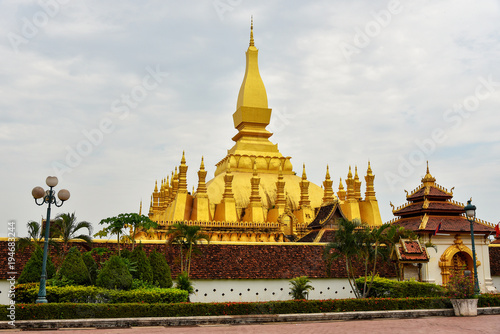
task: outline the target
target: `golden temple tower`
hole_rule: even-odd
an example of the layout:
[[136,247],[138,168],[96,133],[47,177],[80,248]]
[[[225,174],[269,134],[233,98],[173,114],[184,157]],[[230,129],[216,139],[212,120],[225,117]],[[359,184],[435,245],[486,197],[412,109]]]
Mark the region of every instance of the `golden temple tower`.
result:
[[[290,156],[284,156],[278,151],[278,146],[270,141],[272,134],[265,128],[270,124],[272,110],[268,106],[267,93],[258,68],[258,50],[255,45],[252,19],[250,31],[250,40],[246,55],[246,64],[244,76],[238,95],[233,121],[237,133],[233,136],[234,146],[227,151],[227,155],[217,163],[213,179],[205,182],[207,174],[202,157],[198,175],[198,186],[196,192],[189,193],[187,189],[188,181],[186,177],[188,166],[184,151],[179,166],[175,166],[170,178],[162,179],[159,190],[157,182],[151,197],[149,217],[160,224],[155,238],[163,239],[169,226],[178,221],[199,225],[215,241],[257,241],[277,241],[296,240],[308,232],[308,226],[314,219],[320,207],[327,204],[337,203],[350,219],[359,218],[371,224],[381,224],[373,186],[373,175],[369,165],[369,171],[365,179],[367,183],[366,199],[361,198],[361,182],[356,169],[354,179],[350,169],[346,180],[347,194],[340,179],[338,197],[333,193],[332,182],[328,165],[323,185],[324,189],[308,180],[304,163],[301,177],[294,172]],[[138,238],[147,238],[146,234],[139,234]]]

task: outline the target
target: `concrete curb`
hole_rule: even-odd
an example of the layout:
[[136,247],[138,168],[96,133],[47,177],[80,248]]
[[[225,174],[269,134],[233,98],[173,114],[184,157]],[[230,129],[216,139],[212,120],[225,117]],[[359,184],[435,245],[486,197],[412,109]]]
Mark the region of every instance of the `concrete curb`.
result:
[[[446,317],[454,316],[454,309],[432,309],[428,310],[404,310],[382,311],[348,312],[325,313],[295,314],[253,315],[223,316],[170,317],[140,318],[102,319],[79,319],[57,320],[24,320],[15,322],[16,329],[47,329],[70,328],[123,328],[135,326],[139,327],[154,326],[189,326],[227,324],[234,325],[279,322],[329,321],[338,320],[362,320],[386,318],[408,318],[431,317],[437,316]],[[487,315],[500,314],[500,307],[490,307],[486,308],[478,308],[478,315]],[[14,327],[10,326],[7,321],[0,321],[0,329],[13,329]]]

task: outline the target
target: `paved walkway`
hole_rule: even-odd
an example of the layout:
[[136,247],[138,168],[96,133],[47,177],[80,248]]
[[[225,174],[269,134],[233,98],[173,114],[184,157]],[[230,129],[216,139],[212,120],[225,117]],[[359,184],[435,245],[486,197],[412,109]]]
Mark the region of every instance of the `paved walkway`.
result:
[[[352,334],[357,333],[382,334],[405,333],[403,334],[423,333],[428,334],[467,333],[496,334],[500,333],[500,315],[482,315],[475,317],[435,317],[400,319],[384,319],[341,321],[309,322],[285,323],[267,323],[252,325],[204,325],[188,327],[141,327],[106,329],[95,329],[91,328],[30,331],[30,333],[59,334],[70,333],[93,334],[130,334],[143,333],[152,334],[161,333],[178,334],[182,333],[191,334],[229,333],[248,334],[263,334],[267,333],[276,334],[333,333],[338,334],[347,333]],[[14,332],[19,330],[0,330],[0,332]]]

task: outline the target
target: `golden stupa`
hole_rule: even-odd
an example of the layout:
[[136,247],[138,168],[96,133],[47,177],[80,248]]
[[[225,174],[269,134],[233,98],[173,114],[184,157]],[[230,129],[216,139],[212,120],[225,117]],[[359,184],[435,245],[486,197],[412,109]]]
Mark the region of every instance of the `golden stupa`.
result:
[[179,166],[166,178],[161,181],[160,187],[156,184],[151,198],[149,217],[160,225],[153,233],[139,233],[136,239],[164,239],[168,227],[177,222],[201,226],[213,241],[250,242],[279,242],[296,240],[309,232],[308,225],[313,221],[320,206],[338,201],[345,216],[349,219],[358,218],[371,225],[381,225],[382,223],[373,185],[374,176],[368,163],[365,199],[361,197],[361,184],[356,167],[354,179],[350,167],[346,182],[347,192],[340,179],[338,196],[333,192],[328,165],[323,188],[307,180],[306,170],[303,164],[301,176],[295,174],[289,156],[284,156],[279,152],[278,147],[268,139],[273,135],[266,128],[271,118],[271,110],[268,106],[266,90],[260,75],[258,65],[258,50],[254,44],[252,21],[250,33],[250,42],[246,54],[246,70],[237,100],[236,110],[233,115],[234,126],[239,131],[232,139],[235,143],[224,158],[217,163],[214,178],[207,182],[203,156],[198,173],[198,186],[192,195],[188,190],[186,175],[188,169],[184,152]]

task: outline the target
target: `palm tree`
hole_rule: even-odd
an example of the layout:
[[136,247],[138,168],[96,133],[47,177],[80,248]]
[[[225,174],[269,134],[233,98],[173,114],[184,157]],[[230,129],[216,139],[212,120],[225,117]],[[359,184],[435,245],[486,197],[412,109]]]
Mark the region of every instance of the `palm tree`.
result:
[[295,300],[307,299],[308,293],[309,295],[309,290],[314,290],[314,287],[308,283],[311,283],[310,279],[306,276],[301,276],[299,277],[293,278],[293,279],[289,281],[291,286],[290,288],[292,297]]
[[[385,232],[385,238],[384,242],[386,245],[386,255],[394,262],[394,266],[397,274],[398,280],[401,280],[401,271],[399,266],[397,262],[393,260],[395,256],[395,249],[401,238],[417,239],[417,235],[412,231],[404,228],[404,227],[396,225],[391,225]],[[427,246],[427,243],[425,247],[436,247],[433,245]]]
[[[367,236],[366,242],[364,246],[365,264],[365,281],[363,286],[363,290],[362,294],[363,298],[368,296],[371,288],[373,284],[374,278],[376,275],[376,268],[378,260],[379,255],[383,255],[379,253],[379,248],[381,244],[386,242],[387,238],[384,233],[386,229],[390,228],[391,224],[387,223],[372,229]],[[371,281],[367,286],[368,268],[370,260],[373,264],[371,275]]]
[[[71,239],[79,239],[84,240],[89,246],[92,242],[91,234],[92,232],[92,228],[91,223],[85,221],[77,222],[77,217],[76,219],[75,213],[64,213],[58,215],[55,220],[54,225],[54,237],[62,239],[63,247],[63,254],[65,254],[67,250],[67,247]],[[87,229],[89,234],[81,234],[77,235],[78,231],[82,229]]]
[[[42,228],[42,224],[35,221],[29,221],[26,225],[28,229],[28,236],[26,237],[19,238],[16,244],[16,246],[20,252],[21,251],[29,247],[42,247],[44,240],[44,232]],[[49,245],[54,246],[57,244],[53,240],[49,238]],[[53,225],[51,225],[51,231],[48,233],[51,235],[53,231]]]
[[357,298],[361,298],[362,295],[356,286],[355,277],[355,272],[353,264],[353,260],[356,256],[361,255],[361,251],[366,245],[369,232],[367,226],[363,224],[358,220],[354,220],[350,221],[345,219],[340,219],[338,224],[339,228],[335,233],[334,241],[329,243],[325,248],[324,257],[329,260],[339,258],[343,258],[346,266],[347,277],[352,290]]
[[[188,277],[190,273],[190,269],[193,252],[196,253],[200,252],[197,246],[203,240],[209,241],[209,237],[207,234],[201,233],[201,227],[194,225],[187,225],[182,222],[178,222],[173,224],[171,229],[167,232],[169,236],[167,243],[172,244],[178,244],[180,248],[180,252],[181,272],[186,272]],[[185,260],[184,257],[184,251],[185,253]]]

